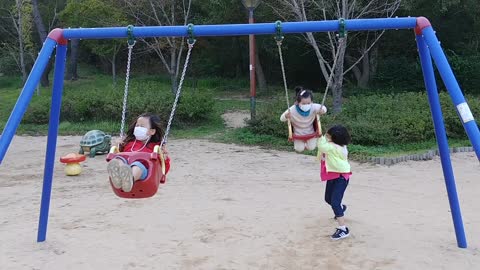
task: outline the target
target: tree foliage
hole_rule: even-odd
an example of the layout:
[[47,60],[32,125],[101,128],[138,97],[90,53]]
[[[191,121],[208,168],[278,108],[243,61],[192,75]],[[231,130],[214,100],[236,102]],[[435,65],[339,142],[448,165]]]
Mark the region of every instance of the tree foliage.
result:
[[[246,23],[248,19],[246,10],[238,0],[199,0],[191,1],[115,0],[38,0],[39,10],[48,31],[56,27],[100,27],[136,25],[184,25],[188,23],[201,24],[215,24]],[[341,88],[346,89],[359,86],[373,88],[390,88],[394,91],[417,90],[424,88],[413,32],[406,30],[397,31],[389,30],[384,33],[382,38],[366,54],[365,52],[381,33],[349,32]],[[459,80],[460,84],[467,93],[479,93],[480,72],[478,74],[480,53],[480,11],[477,0],[402,0],[395,16],[425,16],[430,20]],[[21,75],[20,52],[24,55],[24,65],[27,73],[42,44],[32,21],[31,0],[0,0],[0,73],[13,73]],[[292,86],[300,84],[317,91],[325,88],[325,75],[331,71],[333,56],[338,44],[335,37],[324,33],[314,35],[318,51],[301,35],[287,35],[284,44],[284,55],[287,68],[288,83]],[[211,37],[199,38],[192,58],[191,75],[197,77],[216,77],[248,79],[248,36],[233,37]],[[184,41],[180,38],[172,39],[147,39],[135,46],[135,71],[145,73],[169,76],[176,82],[185,54]],[[293,9],[281,11],[277,8],[288,3],[305,4],[305,16],[307,20],[337,19],[340,10],[336,5],[338,1],[316,0],[264,0],[255,11],[256,22],[272,22],[278,20],[299,20]],[[115,73],[115,62],[124,63],[125,40],[83,40],[80,49],[81,61],[88,66],[110,65]],[[267,80],[274,89],[279,89],[282,82],[276,46],[272,36],[257,36],[257,49]],[[392,15],[380,5],[392,1],[364,0],[348,1],[351,5],[351,18],[385,16]],[[318,60],[319,51],[323,56],[324,62]],[[22,15],[22,22],[18,23],[18,14]],[[22,2],[20,13],[16,7]],[[18,45],[21,38],[22,46]]]

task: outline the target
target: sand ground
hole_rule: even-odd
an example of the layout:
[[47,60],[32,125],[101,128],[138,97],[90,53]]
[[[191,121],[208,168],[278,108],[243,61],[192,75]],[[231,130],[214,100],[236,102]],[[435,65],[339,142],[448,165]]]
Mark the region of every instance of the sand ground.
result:
[[77,151],[80,137],[59,137],[47,241],[43,243],[35,243],[41,192],[46,137],[16,137],[0,167],[0,269],[70,269],[294,269],[477,269],[480,265],[480,190],[479,163],[473,153],[459,153],[452,156],[469,248],[463,249],[457,248],[448,202],[439,159],[422,162],[406,162],[391,167],[353,163],[354,174],[346,193],[345,201],[349,206],[346,218],[352,233],[350,238],[335,242],[328,239],[335,227],[331,209],[323,202],[324,184],[319,181],[319,167],[314,157],[250,147],[214,143],[201,140],[171,140],[169,148],[173,166],[166,183],[153,198],[138,200],[127,200],[115,197],[107,181],[105,156],[88,159],[83,165],[83,173],[76,177],[65,177],[62,164],[57,161],[60,155]]

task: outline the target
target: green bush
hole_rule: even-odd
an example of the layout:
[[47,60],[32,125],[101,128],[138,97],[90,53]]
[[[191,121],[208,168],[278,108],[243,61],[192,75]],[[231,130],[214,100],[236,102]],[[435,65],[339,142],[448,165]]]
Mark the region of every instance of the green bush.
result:
[[[80,91],[66,90],[63,99],[62,104],[61,121],[66,121],[74,123],[97,121],[121,121],[123,95],[123,91],[111,89],[99,89],[93,88]],[[170,114],[174,98],[169,89],[163,89],[154,83],[137,83],[130,88],[127,105],[127,122],[139,115],[145,112],[149,112],[157,114],[166,122]],[[212,94],[205,92],[194,92],[187,88],[182,93],[176,112],[174,123],[192,123],[204,120],[210,116],[214,109],[214,100]],[[23,119],[24,123],[37,124],[44,124],[48,123],[48,114],[50,106],[50,96],[42,96],[33,99]]]
[[190,123],[207,119],[213,111],[215,102],[214,99],[213,94],[209,92],[204,92],[194,91],[182,96],[180,100],[179,106],[176,113],[177,117],[183,122]]
[[248,123],[249,128],[256,134],[269,135],[278,137],[287,136],[288,134],[287,129],[287,125],[280,121],[280,116],[286,109],[285,100],[277,99],[269,104],[261,105],[257,110],[256,118],[253,120],[249,120]]
[[[321,118],[324,130],[333,124],[343,124],[349,128],[354,143],[362,145],[390,145],[396,143],[408,143],[419,142],[434,139],[434,131],[427,97],[426,93],[417,93],[412,92],[400,94],[360,95],[344,100],[343,112],[337,116],[329,114]],[[279,116],[285,111],[286,107],[283,100],[279,99],[259,109],[256,121],[249,121],[249,129],[256,134],[271,135],[278,137],[287,137],[287,124],[279,122]],[[466,138],[462,123],[459,119],[448,94],[442,92],[440,96],[448,136],[452,138]],[[467,97],[469,104],[474,115],[480,115],[480,99],[472,97]],[[328,108],[331,104],[326,104]]]
[[[2,72],[0,70],[0,89],[13,89],[20,88],[22,85],[22,80],[21,76],[11,76],[1,75]],[[1,61],[0,63],[0,67],[2,65]]]
[[[424,90],[424,82],[421,67],[417,56],[413,59],[405,56],[387,56],[379,59],[377,71],[372,78],[372,82],[374,85],[386,87],[390,93],[401,89]],[[449,50],[447,57],[452,69],[461,88],[466,94],[480,94],[480,64],[480,54],[459,55]],[[444,85],[437,71],[436,73],[436,79],[439,89],[445,89]],[[357,92],[355,88],[353,92]]]
[[[14,57],[13,57],[7,53],[6,54],[6,50],[3,50],[2,46],[0,44],[0,72],[4,75],[16,75],[18,76],[19,71],[20,71],[18,67]],[[0,79],[0,83],[3,79],[3,77],[1,81]]]
[[478,71],[480,70],[480,54],[474,55],[467,55],[460,56],[455,54],[448,57],[449,61],[457,79],[462,89],[465,93],[472,94],[480,94],[480,75]]
[[417,59],[411,59],[405,56],[398,57],[392,56],[387,56],[379,60],[376,74],[372,78],[374,83],[380,85],[387,87],[398,89],[406,88],[411,89],[423,89],[424,87],[422,72],[420,65]]
[[24,115],[23,120],[24,123],[35,124],[47,124],[49,121],[49,114],[51,101],[51,97],[47,96],[34,96],[28,108],[28,109]]

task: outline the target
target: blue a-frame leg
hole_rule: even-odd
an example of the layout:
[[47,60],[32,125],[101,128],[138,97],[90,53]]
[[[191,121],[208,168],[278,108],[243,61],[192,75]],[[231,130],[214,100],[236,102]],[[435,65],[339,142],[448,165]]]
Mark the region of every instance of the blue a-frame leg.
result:
[[40,212],[37,240],[39,242],[45,241],[47,229],[49,212],[50,201],[52,186],[53,173],[55,162],[55,158],[58,130],[61,107],[62,94],[63,90],[65,65],[66,61],[67,44],[58,44],[56,50],[55,69],[52,96],[52,102],[50,112],[48,135],[47,142],[43,185]]
[[466,248],[467,244],[463,224],[456,188],[455,180],[452,167],[448,142],[446,134],[446,130],[444,125],[439,96],[429,49],[426,44],[422,34],[417,34],[416,38],[420,59],[422,69],[429,102],[434,125],[435,133],[438,145],[445,182],[453,221],[457,240],[457,245],[462,248]]

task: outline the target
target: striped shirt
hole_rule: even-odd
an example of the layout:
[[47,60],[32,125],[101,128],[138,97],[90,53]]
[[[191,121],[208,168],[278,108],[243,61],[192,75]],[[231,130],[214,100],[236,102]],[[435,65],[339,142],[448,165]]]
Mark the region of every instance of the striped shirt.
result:
[[296,105],[291,106],[289,110],[287,110],[281,115],[280,119],[283,123],[287,121],[286,115],[290,110],[290,119],[294,130],[294,134],[299,135],[306,135],[311,134],[315,132],[314,130],[313,123],[315,119],[316,114],[324,114],[328,111],[326,107],[316,103],[312,103],[312,107],[311,108],[308,116],[304,116],[300,115],[296,108]]

